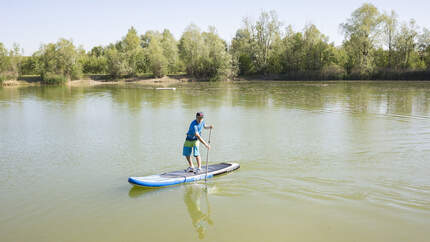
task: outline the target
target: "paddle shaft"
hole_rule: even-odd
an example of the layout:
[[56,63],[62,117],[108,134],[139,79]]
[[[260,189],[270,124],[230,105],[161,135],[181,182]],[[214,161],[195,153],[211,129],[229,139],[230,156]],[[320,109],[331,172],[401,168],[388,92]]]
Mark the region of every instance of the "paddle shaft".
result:
[[[208,161],[209,153],[209,149],[207,150],[206,161],[206,169],[205,182],[205,184],[207,180],[208,168]],[[210,129],[208,141],[209,146],[210,145],[211,131],[213,129]]]

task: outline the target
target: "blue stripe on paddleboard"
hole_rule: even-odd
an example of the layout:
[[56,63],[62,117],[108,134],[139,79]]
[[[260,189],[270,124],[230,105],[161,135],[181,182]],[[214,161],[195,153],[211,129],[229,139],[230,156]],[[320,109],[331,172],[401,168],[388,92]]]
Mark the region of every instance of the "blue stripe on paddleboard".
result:
[[[169,181],[144,181],[137,179],[133,177],[129,177],[128,181],[129,183],[141,186],[152,187],[157,187],[174,185],[183,183],[196,181],[204,179],[206,175],[205,174],[201,174],[201,175],[189,177],[180,177],[172,179],[169,179]],[[214,174],[209,174],[208,173],[207,178],[212,178]]]

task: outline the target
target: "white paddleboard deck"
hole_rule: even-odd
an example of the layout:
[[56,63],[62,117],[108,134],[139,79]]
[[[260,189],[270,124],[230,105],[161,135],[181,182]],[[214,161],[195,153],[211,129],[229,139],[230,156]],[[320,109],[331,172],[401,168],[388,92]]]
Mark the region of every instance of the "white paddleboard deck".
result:
[[[146,176],[142,177],[129,177],[128,182],[133,185],[147,187],[157,187],[168,186],[205,179],[206,175],[206,166],[202,166],[202,168],[200,172],[196,174],[192,172],[186,172],[183,170],[169,172],[157,175]],[[238,163],[229,163],[225,162],[216,164],[210,165],[209,164],[208,169],[207,178],[233,171],[241,167]]]

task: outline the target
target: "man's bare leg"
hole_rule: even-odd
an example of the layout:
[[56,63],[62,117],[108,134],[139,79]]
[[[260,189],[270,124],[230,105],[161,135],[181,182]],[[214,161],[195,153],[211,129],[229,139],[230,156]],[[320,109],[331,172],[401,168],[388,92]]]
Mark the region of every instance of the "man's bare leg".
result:
[[191,156],[186,156],[187,162],[188,160],[189,167],[194,168],[193,164],[191,160]]
[[196,158],[197,163],[199,170],[201,167],[201,157],[199,156],[194,157]]

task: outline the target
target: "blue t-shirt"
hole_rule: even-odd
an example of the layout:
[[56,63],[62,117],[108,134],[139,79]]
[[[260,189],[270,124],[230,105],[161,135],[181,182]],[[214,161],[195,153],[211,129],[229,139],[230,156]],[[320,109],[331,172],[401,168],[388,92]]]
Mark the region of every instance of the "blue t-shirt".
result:
[[189,127],[189,129],[187,133],[187,140],[197,140],[197,137],[195,135],[197,132],[200,136],[201,134],[201,132],[205,124],[204,120],[203,120],[199,123],[195,120],[193,121],[192,121]]

